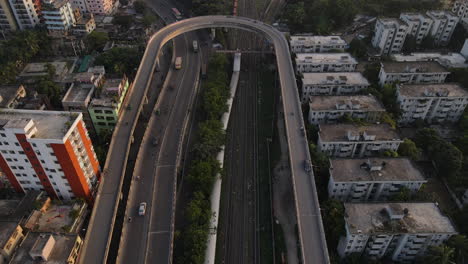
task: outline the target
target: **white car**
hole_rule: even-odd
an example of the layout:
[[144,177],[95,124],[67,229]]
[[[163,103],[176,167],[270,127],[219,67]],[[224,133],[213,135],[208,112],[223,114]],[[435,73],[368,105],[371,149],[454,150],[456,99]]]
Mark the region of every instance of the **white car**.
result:
[[140,203],[138,211],[138,213],[140,216],[144,216],[146,211],[147,203],[145,202],[141,202],[143,203]]

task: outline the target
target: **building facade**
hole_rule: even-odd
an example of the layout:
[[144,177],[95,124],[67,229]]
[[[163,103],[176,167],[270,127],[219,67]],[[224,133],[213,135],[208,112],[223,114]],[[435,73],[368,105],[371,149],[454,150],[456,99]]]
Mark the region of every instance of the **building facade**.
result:
[[291,52],[296,53],[316,53],[329,52],[335,50],[340,51],[344,51],[348,46],[346,42],[339,36],[302,36],[299,35],[295,36],[290,36],[290,42]]
[[433,24],[431,29],[430,34],[434,39],[435,45],[443,45],[443,46],[448,44],[454,31],[459,19],[456,15],[449,11],[429,11],[425,14],[433,20]]
[[374,259],[379,259],[385,257],[398,262],[409,262],[420,256],[424,256],[430,246],[438,246],[457,233],[449,218],[443,215],[435,203],[345,203],[345,225],[346,235],[341,237],[338,246],[338,253],[341,257],[345,257],[353,253],[360,253],[369,258]]
[[296,68],[297,72],[301,73],[318,72],[351,72],[356,70],[357,60],[348,53],[300,53],[296,55]]
[[15,31],[18,29],[18,25],[9,2],[8,0],[0,0],[0,30],[4,32],[8,32]]
[[378,156],[387,151],[397,151],[400,144],[403,142],[393,128],[386,124],[371,125],[365,126],[360,126],[352,124],[338,124],[334,125],[328,124],[319,125],[318,139],[317,144],[318,150],[332,157],[338,157],[345,158]]
[[96,25],[95,20],[93,14],[83,14],[85,15],[80,15],[76,20],[76,24],[74,28],[73,29],[73,34],[78,35],[86,35],[92,32],[96,29]]
[[0,237],[0,253],[1,263],[8,263],[16,248],[21,241],[24,237],[23,230],[19,223],[21,221],[0,221],[0,230],[2,235]]
[[52,32],[57,32],[64,33],[69,31],[76,23],[74,14],[70,2],[67,0],[49,0],[43,2],[42,8],[42,12],[45,25],[46,25],[48,30]]
[[373,95],[357,95],[353,96],[312,96],[309,103],[309,116],[308,120],[310,124],[331,123],[335,123],[337,122],[346,115],[352,118],[357,118],[371,122],[378,121],[385,110],[379,101]]
[[0,167],[16,191],[22,193],[31,190],[45,190],[51,198],[70,199],[80,197],[92,202],[92,190],[98,179],[100,171],[99,164],[92,144],[82,118],[82,114],[66,112],[26,110],[0,110]]
[[457,16],[459,17],[460,21],[467,25],[468,21],[468,1],[464,0],[455,0],[452,7],[452,12]]
[[40,263],[60,263],[73,264],[78,263],[78,257],[83,244],[83,241],[79,235],[75,234],[47,233],[37,232],[29,232],[26,236],[9,264],[15,264],[34,263],[40,261]]
[[408,24],[400,19],[390,18],[379,18],[376,22],[374,35],[372,39],[372,46],[377,49],[378,53],[381,55],[388,55],[398,53],[400,52],[404,44],[409,28]]
[[412,85],[397,85],[397,101],[400,107],[402,114],[399,121],[401,123],[411,123],[417,120],[424,120],[430,123],[451,122],[456,122],[463,114],[468,102],[468,92],[458,84],[454,83],[444,83],[440,84]]
[[91,102],[88,108],[89,113],[95,129],[98,134],[102,133],[106,131],[112,131],[115,127],[116,124],[119,119],[122,109],[121,107],[126,95],[130,85],[128,79],[125,75],[122,79],[110,79],[106,80],[99,98],[94,98]]
[[433,22],[431,18],[426,15],[418,13],[401,13],[400,15],[400,19],[405,22],[408,26],[408,34],[413,36],[414,37],[417,44],[421,44],[422,40],[428,35],[431,29]]
[[12,11],[16,20],[19,30],[29,29],[34,27],[40,23],[39,14],[40,16],[40,9],[41,1],[25,0],[8,0]]
[[423,62],[382,62],[380,71],[378,76],[380,85],[399,83],[404,84],[424,84],[441,83],[445,82],[446,77],[451,73],[445,68],[438,63],[433,61],[425,61]]
[[355,72],[345,72],[335,73],[329,72],[331,73],[304,73],[302,80],[302,95],[301,93],[302,102],[308,102],[312,96],[319,95],[349,95],[358,93],[368,88],[370,84],[366,78],[361,73]]
[[86,0],[86,2],[87,12],[92,13],[96,15],[107,15],[111,14],[113,10],[116,3],[116,1],[112,0]]
[[411,193],[417,192],[423,184],[427,182],[420,172],[409,159],[403,158],[369,158],[365,159],[330,159],[330,177],[328,185],[328,193],[330,198],[342,201],[354,202],[365,201],[384,201],[399,193],[403,187],[407,188]]

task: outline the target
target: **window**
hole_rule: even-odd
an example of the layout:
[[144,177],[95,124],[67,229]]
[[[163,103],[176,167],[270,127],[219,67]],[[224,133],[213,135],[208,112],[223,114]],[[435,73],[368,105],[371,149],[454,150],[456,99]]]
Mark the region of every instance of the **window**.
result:
[[38,146],[34,143],[32,143],[33,148],[34,147],[36,147]]
[[18,151],[19,154],[23,154],[24,155],[25,154],[24,151]]
[[7,161],[11,162],[13,160],[10,158],[6,158]]
[[46,147],[51,148],[51,144],[46,144]]
[[23,166],[19,166],[17,167],[21,170],[24,170],[24,167]]
[[12,169],[17,169],[17,167],[15,166],[11,166]]
[[105,118],[102,116],[96,116],[97,119],[102,120]]
[[6,137],[6,134],[2,133],[0,133],[1,138],[2,137]]
[[20,146],[19,143],[15,142],[15,144],[14,142],[15,146]]
[[98,125],[105,126],[107,124],[104,122],[98,122]]
[[15,154],[15,151],[10,150],[9,153],[11,154]]

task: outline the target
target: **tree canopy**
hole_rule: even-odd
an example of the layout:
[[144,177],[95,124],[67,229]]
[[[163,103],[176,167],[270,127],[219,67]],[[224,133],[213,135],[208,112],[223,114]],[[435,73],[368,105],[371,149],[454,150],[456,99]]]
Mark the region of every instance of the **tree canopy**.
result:
[[143,53],[143,52],[138,49],[134,48],[119,47],[115,47],[101,54],[96,58],[95,63],[97,65],[102,65],[106,68],[106,73],[108,72],[112,74],[126,74],[129,76],[134,76],[139,66]]
[[109,39],[108,34],[105,32],[92,31],[89,35],[88,34],[85,40],[88,48],[91,51],[102,51],[102,50]]

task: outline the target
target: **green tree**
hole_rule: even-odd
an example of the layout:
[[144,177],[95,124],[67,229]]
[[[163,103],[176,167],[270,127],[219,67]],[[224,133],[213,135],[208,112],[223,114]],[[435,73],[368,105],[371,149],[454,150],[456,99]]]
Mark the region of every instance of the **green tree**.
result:
[[343,203],[337,200],[331,199],[323,203],[321,207],[322,211],[322,216],[325,232],[327,238],[328,248],[336,248],[338,244],[339,239],[341,235],[345,234],[345,222],[344,207]]
[[402,187],[396,195],[390,198],[391,201],[406,202],[410,201],[411,199],[411,194],[410,190],[406,187]]
[[143,53],[143,52],[135,48],[129,48],[115,47],[103,53],[96,57],[95,64],[104,66],[107,72],[114,74],[116,73],[120,75],[126,74],[127,76],[131,77],[135,75],[140,63]]
[[354,56],[358,58],[364,58],[367,54],[367,46],[362,39],[354,38],[351,42],[349,46],[348,52],[352,54]]
[[132,25],[134,21],[133,16],[129,15],[116,15],[115,17],[114,15],[113,21],[112,21],[114,25],[116,25],[120,26],[125,29],[128,29]]
[[194,162],[189,171],[188,180],[194,188],[194,189],[198,190],[202,192],[207,196],[211,193],[213,184],[216,178],[217,173],[221,171],[219,162],[215,158],[210,158],[205,160],[198,160]]
[[145,2],[138,0],[140,1],[135,1],[133,4],[134,8],[136,12],[142,14],[147,10],[147,6]]
[[143,20],[143,24],[146,26],[144,27],[149,27],[157,21],[157,17],[153,14],[151,12],[148,12],[144,15]]
[[199,138],[198,142],[193,146],[198,156],[205,159],[214,155],[222,149],[220,148],[223,144],[225,139],[225,133],[223,130],[221,121],[212,119],[203,122],[199,124],[198,133]]
[[454,249],[444,245],[440,245],[442,246],[430,247],[429,250],[427,260],[429,263],[438,264],[454,264],[453,259],[454,253]]
[[86,42],[89,50],[94,51],[102,51],[102,50],[109,39],[108,34],[104,32],[92,31],[86,38]]
[[407,138],[405,138],[403,142],[399,145],[398,152],[399,155],[402,156],[408,157],[413,160],[418,160],[420,156],[420,151],[416,145],[413,141]]
[[381,114],[380,118],[380,122],[386,124],[387,124],[393,128],[394,129],[395,129],[397,124],[395,120],[390,113],[386,112],[385,112]]
[[447,246],[448,246],[454,249],[454,260],[455,258],[457,264],[461,264],[466,263],[466,260],[468,260],[468,239],[463,235],[454,235],[446,242]]

